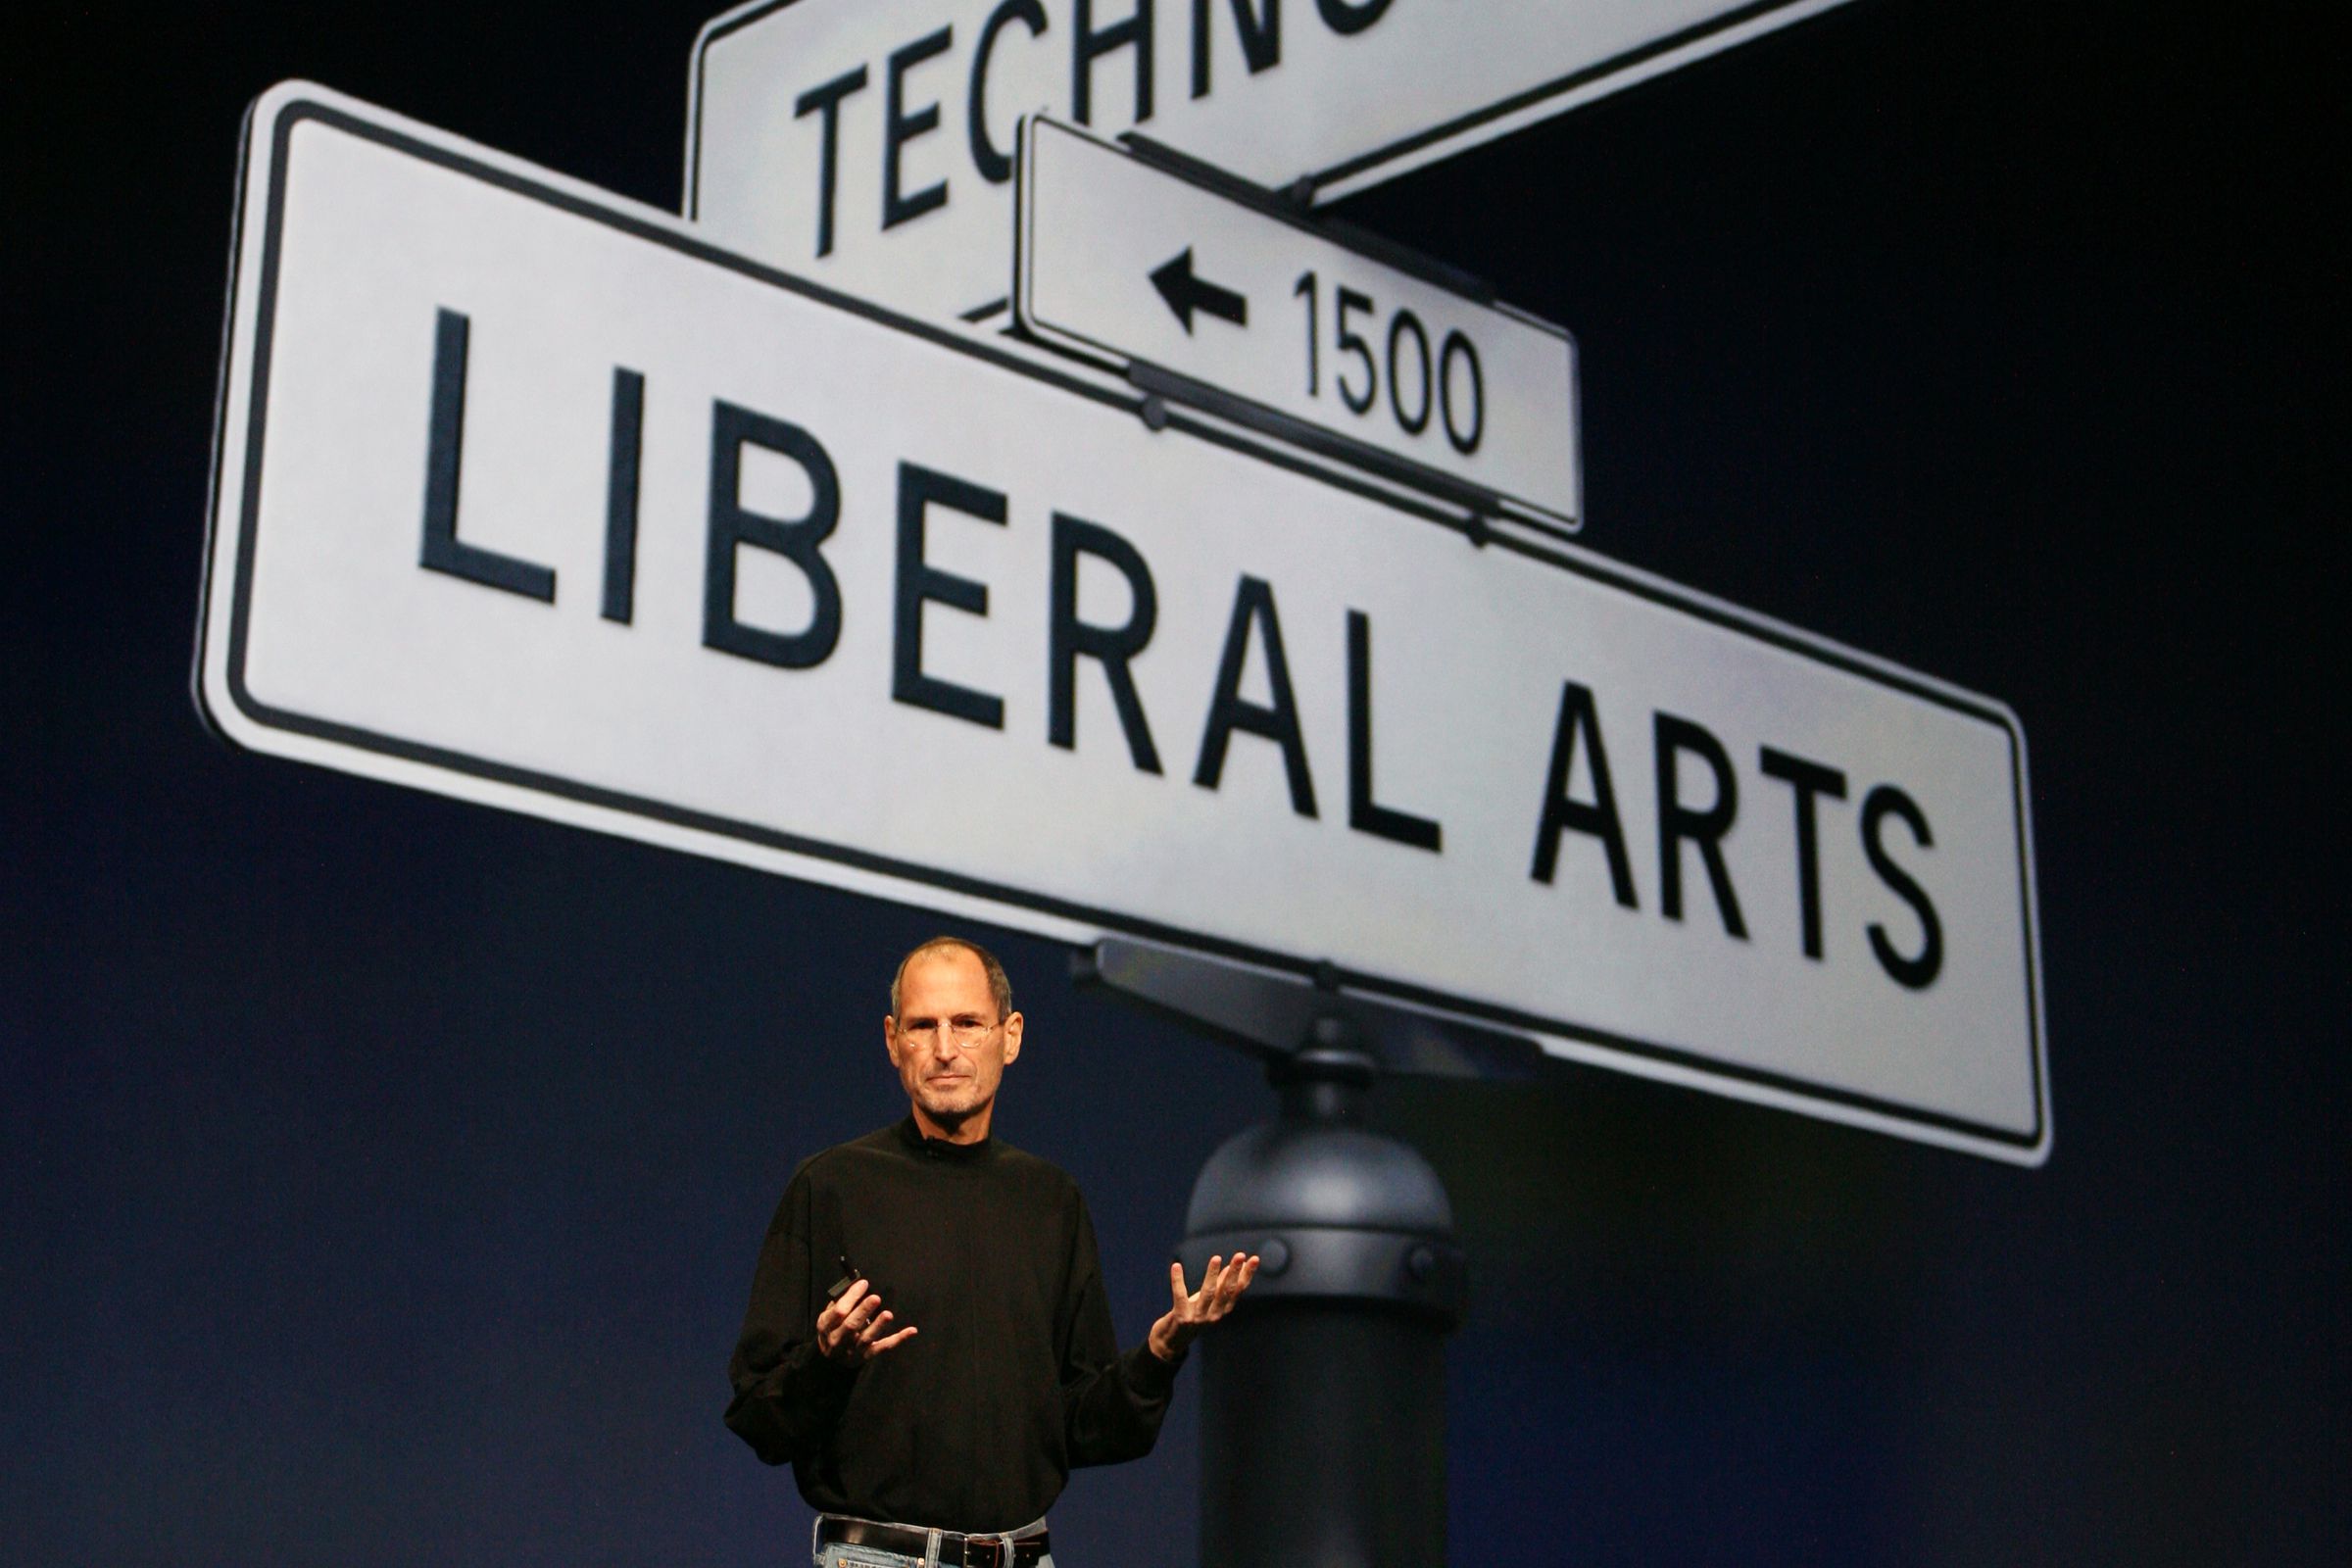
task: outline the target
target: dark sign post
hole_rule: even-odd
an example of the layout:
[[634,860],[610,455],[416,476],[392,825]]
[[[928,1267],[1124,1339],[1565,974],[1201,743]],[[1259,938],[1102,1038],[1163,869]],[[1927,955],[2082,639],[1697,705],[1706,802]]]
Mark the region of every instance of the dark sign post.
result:
[[1278,1120],[1247,1129],[1212,1153],[1195,1185],[1179,1255],[1193,1276],[1213,1256],[1255,1251],[1261,1270],[1234,1322],[1203,1343],[1200,1560],[1227,1568],[1279,1568],[1303,1562],[1415,1568],[1446,1560],[1445,1341],[1467,1306],[1468,1274],[1442,1181],[1417,1151],[1363,1127],[1365,1102],[1381,1074],[1527,1078],[1542,1057],[1533,1042],[1504,1033],[1452,1026],[1321,983],[1112,938],[1080,962],[1079,977],[1184,1019],[1261,1058],[1281,1100]]

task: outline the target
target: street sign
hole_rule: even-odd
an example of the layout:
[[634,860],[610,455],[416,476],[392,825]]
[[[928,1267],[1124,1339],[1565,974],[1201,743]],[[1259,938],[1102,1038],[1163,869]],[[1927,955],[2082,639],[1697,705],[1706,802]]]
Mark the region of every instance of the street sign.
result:
[[1443,1015],[1528,1032],[1550,1053],[2027,1164],[2049,1149],[2023,736],[2001,706],[1583,552],[1468,526],[1450,510],[1307,467],[1280,447],[1179,409],[1148,425],[1139,394],[847,298],[711,246],[692,224],[309,85],[284,84],[250,115],[221,395],[198,687],[203,710],[237,745],[1077,942],[1130,935],[1304,974]]
[[1002,310],[1008,294],[1015,123],[1035,112],[1112,135],[1131,129],[1263,187],[1303,186],[1317,202],[1338,198],[1843,3],[1837,0],[753,0],[708,23],[693,53],[684,208],[718,243],[934,319]]
[[1573,526],[1580,513],[1574,343],[1563,329],[1432,279],[1433,269],[1345,243],[1284,206],[1041,119],[1025,123],[1019,154],[1016,316],[1025,330],[1047,342],[1108,361],[1140,381],[1392,471],[1400,465]]

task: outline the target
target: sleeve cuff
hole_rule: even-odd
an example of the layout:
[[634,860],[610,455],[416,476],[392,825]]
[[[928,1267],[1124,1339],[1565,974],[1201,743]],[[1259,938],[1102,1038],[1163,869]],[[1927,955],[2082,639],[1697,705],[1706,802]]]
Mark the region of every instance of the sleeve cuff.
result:
[[1128,1383],[1140,1394],[1154,1399],[1166,1397],[1172,1391],[1177,1376],[1190,1352],[1188,1347],[1180,1350],[1174,1361],[1163,1361],[1146,1341],[1127,1356]]
[[812,1353],[807,1375],[812,1384],[825,1393],[845,1396],[857,1378],[859,1368],[855,1365],[839,1362],[818,1351]]

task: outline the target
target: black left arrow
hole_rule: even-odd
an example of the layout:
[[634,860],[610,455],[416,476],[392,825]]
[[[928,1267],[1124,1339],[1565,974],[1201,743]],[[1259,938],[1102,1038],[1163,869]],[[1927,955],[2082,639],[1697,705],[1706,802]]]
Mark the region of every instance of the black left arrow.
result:
[[1194,273],[1193,250],[1189,247],[1149,274],[1153,284],[1190,336],[1193,330],[1193,317],[1195,310],[1246,327],[1248,299],[1240,293],[1209,282]]

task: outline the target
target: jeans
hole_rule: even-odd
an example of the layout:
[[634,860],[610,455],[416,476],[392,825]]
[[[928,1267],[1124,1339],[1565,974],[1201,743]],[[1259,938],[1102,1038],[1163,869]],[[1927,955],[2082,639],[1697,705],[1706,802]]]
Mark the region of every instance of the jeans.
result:
[[[935,1553],[915,1556],[868,1545],[857,1545],[835,1543],[814,1549],[815,1568],[935,1568]],[[1054,1561],[1050,1553],[1038,1559],[1036,1568],[1054,1568]]]
[[[887,1551],[872,1546],[858,1546],[838,1544],[825,1546],[815,1557],[816,1568],[928,1568],[924,1559]],[[1039,1560],[1038,1568],[1054,1568],[1054,1561],[1050,1553]]]

